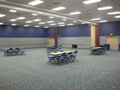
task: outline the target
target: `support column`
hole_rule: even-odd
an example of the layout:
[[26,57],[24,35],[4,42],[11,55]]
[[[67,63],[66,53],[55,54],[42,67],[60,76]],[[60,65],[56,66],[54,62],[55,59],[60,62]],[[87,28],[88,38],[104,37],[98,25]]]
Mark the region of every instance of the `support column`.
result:
[[96,26],[95,37],[95,46],[98,47],[99,47],[100,37],[99,25]]
[[57,28],[54,29],[55,39],[55,45],[57,48],[58,44],[58,37],[57,32]]

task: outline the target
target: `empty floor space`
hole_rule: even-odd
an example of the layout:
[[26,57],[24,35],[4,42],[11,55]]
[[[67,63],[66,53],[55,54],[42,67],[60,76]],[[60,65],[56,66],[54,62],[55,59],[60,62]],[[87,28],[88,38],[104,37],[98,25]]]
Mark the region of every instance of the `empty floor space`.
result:
[[[103,55],[91,55],[89,49],[78,49],[77,61],[68,63],[69,64],[63,64],[59,65],[47,63],[48,61],[46,48],[38,48],[34,49],[25,49],[26,53],[25,55],[11,56],[10,56],[5,57],[3,51],[0,51],[0,56],[1,54],[0,61],[0,90],[119,90],[120,88],[120,57],[119,59],[120,52],[118,51],[108,51]],[[62,49],[64,50],[75,51],[76,49],[64,48]]]

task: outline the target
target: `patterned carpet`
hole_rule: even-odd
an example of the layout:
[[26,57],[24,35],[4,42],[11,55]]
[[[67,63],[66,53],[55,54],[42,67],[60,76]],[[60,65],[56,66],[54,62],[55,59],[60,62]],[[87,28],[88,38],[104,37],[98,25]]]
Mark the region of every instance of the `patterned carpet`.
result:
[[[12,56],[5,56],[3,55],[3,51],[0,51],[0,90],[120,90],[120,51],[107,51],[107,53],[103,55],[91,55],[89,49],[78,49],[77,61],[72,63],[64,64],[60,65],[50,64],[47,63],[48,60],[45,48],[42,48],[38,49],[27,49],[26,51],[26,55]],[[76,49],[63,49],[66,50],[72,50],[74,51]]]

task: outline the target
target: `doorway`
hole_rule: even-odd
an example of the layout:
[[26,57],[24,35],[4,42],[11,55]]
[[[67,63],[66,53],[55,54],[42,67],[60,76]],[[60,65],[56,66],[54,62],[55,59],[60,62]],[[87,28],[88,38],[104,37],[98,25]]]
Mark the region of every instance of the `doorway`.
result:
[[49,38],[49,45],[51,46],[55,45],[55,38]]
[[110,44],[110,50],[118,50],[119,40],[118,41],[118,36],[107,36],[106,39],[106,43],[109,44]]

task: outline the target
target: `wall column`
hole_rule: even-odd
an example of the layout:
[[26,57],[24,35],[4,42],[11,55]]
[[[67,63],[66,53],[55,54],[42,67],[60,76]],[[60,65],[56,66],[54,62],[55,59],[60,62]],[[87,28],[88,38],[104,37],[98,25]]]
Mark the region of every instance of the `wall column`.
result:
[[57,48],[58,44],[58,37],[57,32],[57,28],[54,29],[55,39],[55,45]]
[[96,26],[92,25],[91,26],[91,46],[95,46],[95,36]]
[[100,37],[99,25],[96,26],[95,37],[95,46],[98,47],[99,47],[99,45],[100,39],[99,41]]

